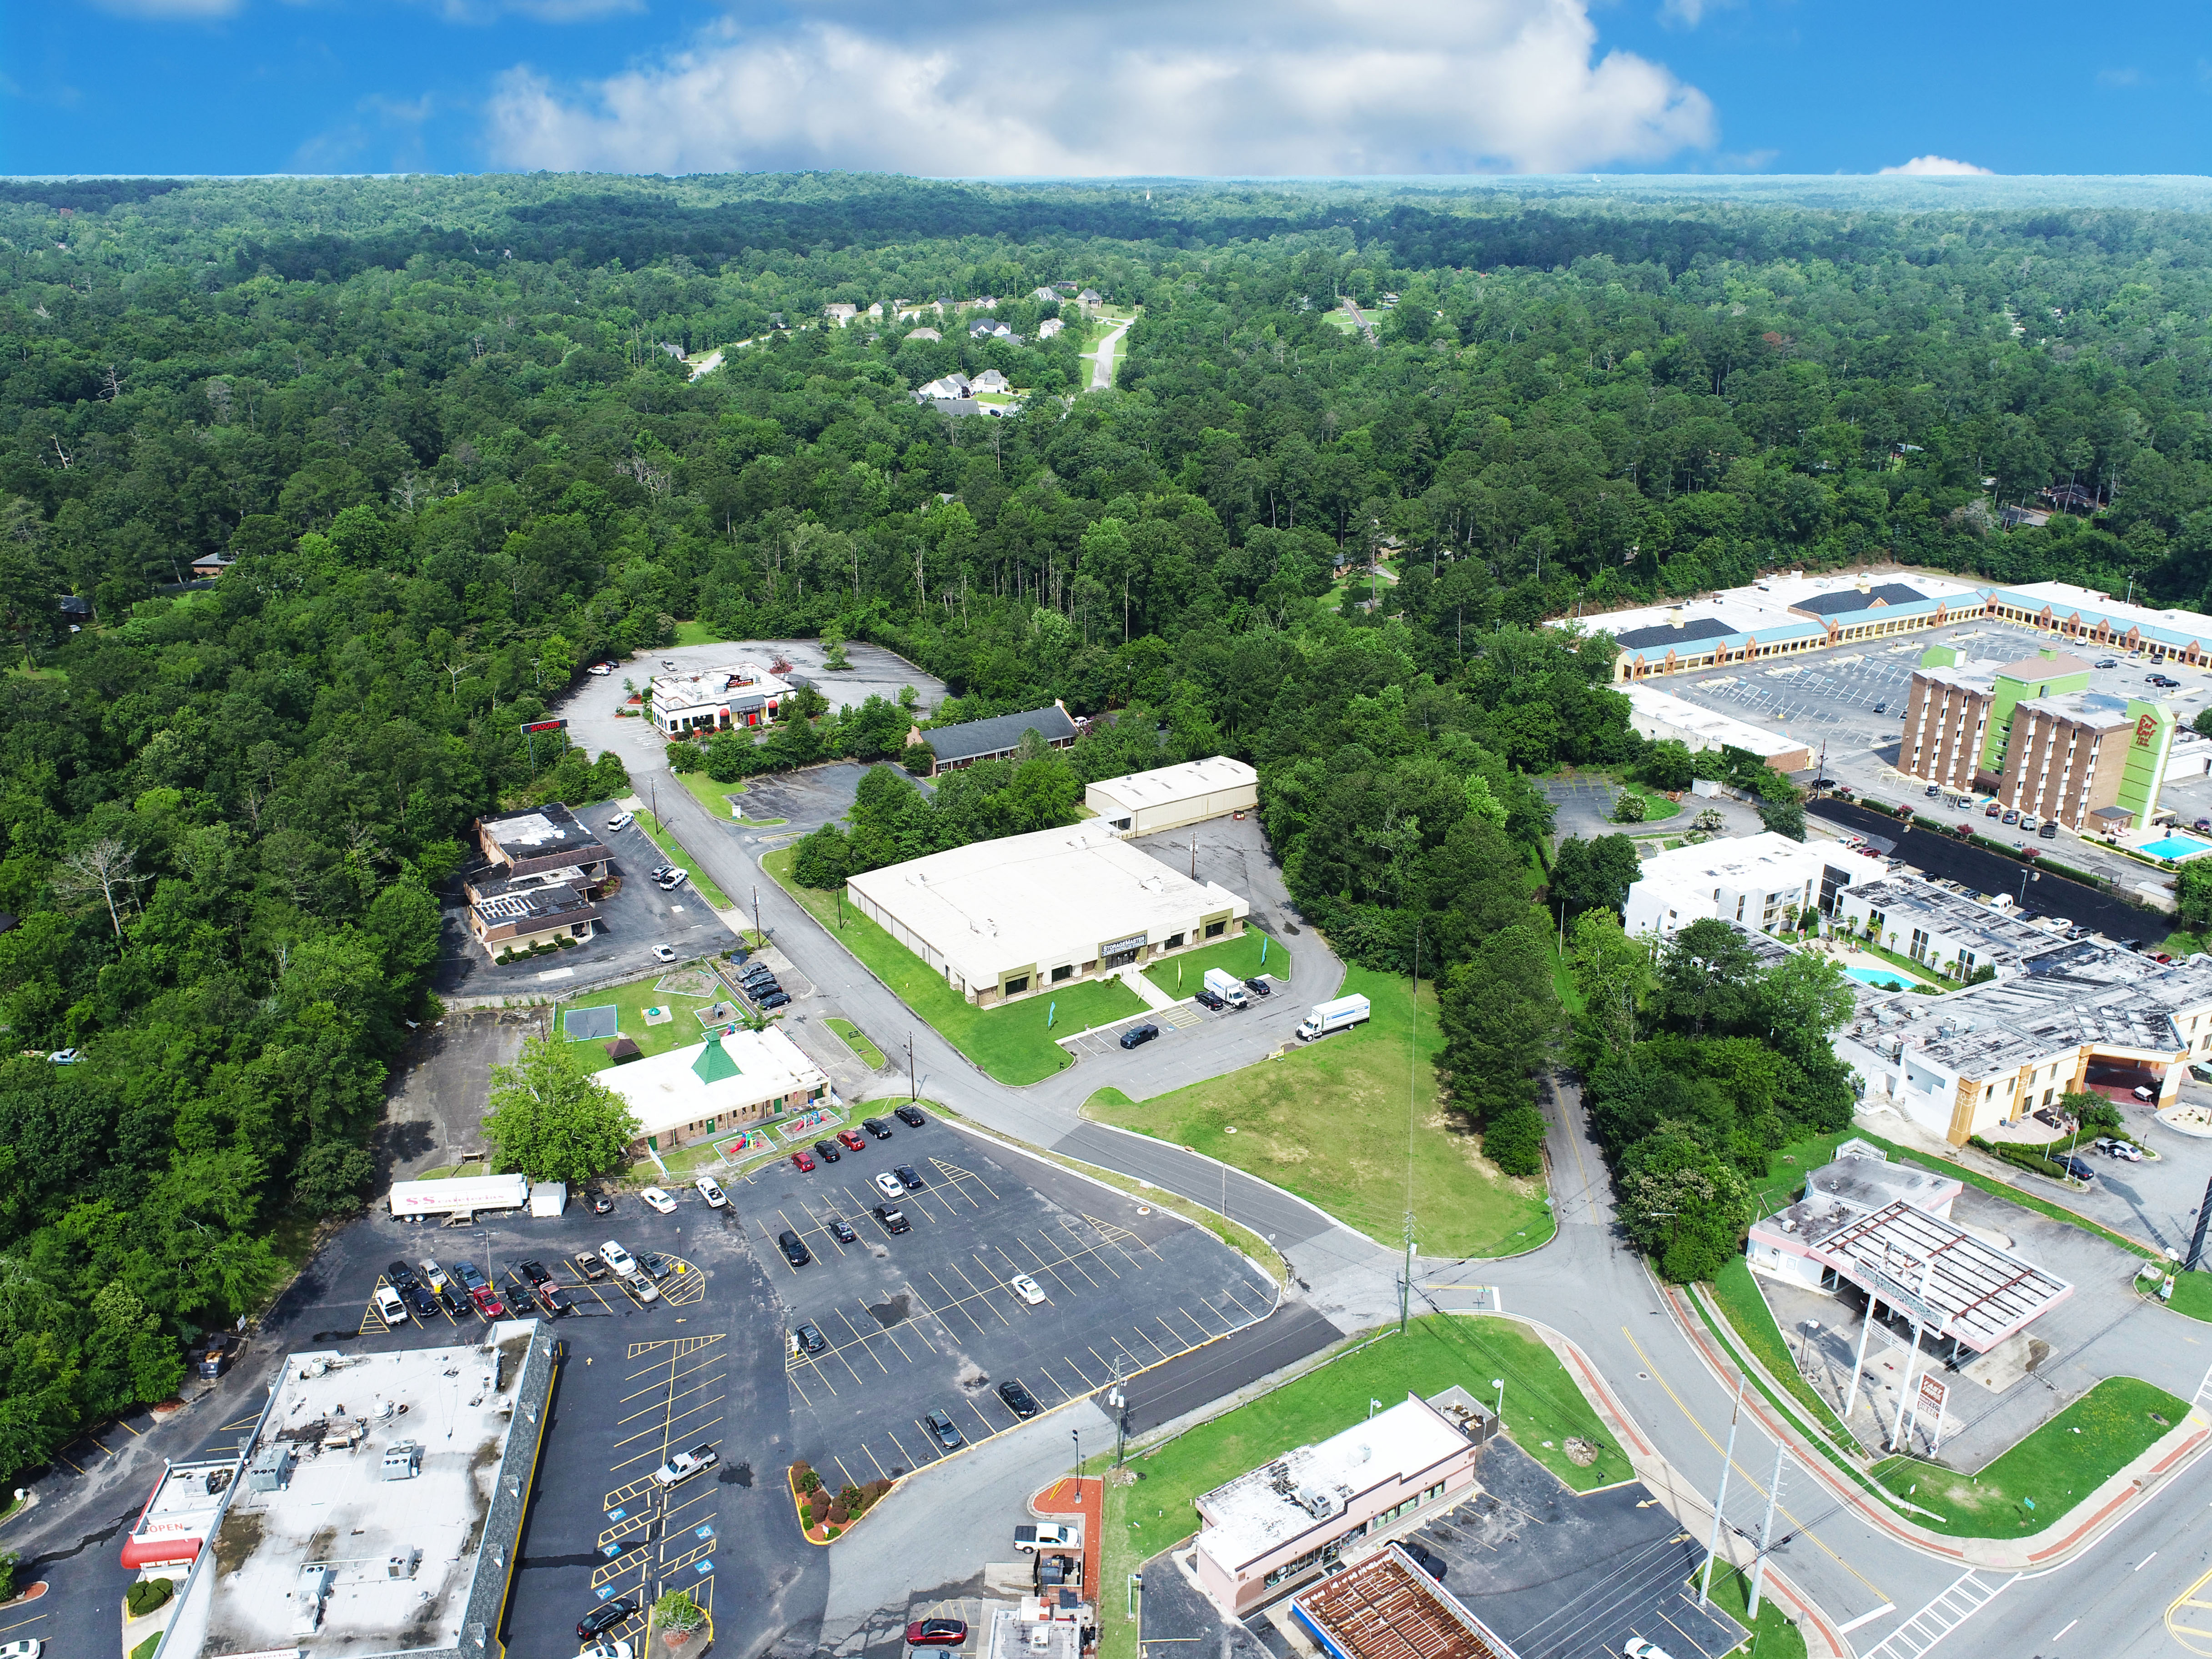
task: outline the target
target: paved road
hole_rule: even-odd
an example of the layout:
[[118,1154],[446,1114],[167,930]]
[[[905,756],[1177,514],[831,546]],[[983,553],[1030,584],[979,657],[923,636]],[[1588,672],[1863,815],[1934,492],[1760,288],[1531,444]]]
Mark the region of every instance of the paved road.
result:
[[1109,389],[1113,383],[1114,353],[1133,322],[1133,319],[1119,325],[1112,332],[1103,337],[1094,353],[1085,353],[1085,356],[1095,359],[1091,389]]

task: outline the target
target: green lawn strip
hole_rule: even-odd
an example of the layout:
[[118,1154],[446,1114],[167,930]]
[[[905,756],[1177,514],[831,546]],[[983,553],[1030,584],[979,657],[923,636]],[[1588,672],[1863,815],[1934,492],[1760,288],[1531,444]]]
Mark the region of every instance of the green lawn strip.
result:
[[648,811],[640,811],[635,820],[671,863],[686,871],[702,900],[712,908],[721,910],[732,908],[728,897],[697,868],[696,863],[666,828]]
[[1144,969],[1145,975],[1166,995],[1180,999],[1192,996],[1202,984],[1207,969],[1224,969],[1240,981],[1264,973],[1287,980],[1291,968],[1291,956],[1279,942],[1249,927],[1243,935],[1193,951]]
[[[1387,1334],[1355,1347],[1282,1387],[1129,1460],[1142,1478],[1133,1486],[1107,1486],[1103,1583],[1118,1586],[1142,1562],[1197,1530],[1194,1498],[1300,1445],[1316,1443],[1366,1419],[1370,1398],[1397,1405],[1411,1392],[1425,1398],[1456,1383],[1486,1405],[1494,1399],[1490,1379],[1504,1378],[1505,1426],[1516,1444],[1579,1492],[1632,1478],[1628,1461],[1551,1349],[1511,1319],[1430,1315],[1410,1322],[1405,1335]],[[1587,1439],[1601,1449],[1593,1465],[1581,1468],[1566,1457],[1563,1446],[1570,1436]],[[1132,1650],[1133,1628],[1116,1615],[1104,1621],[1109,1631],[1123,1632],[1122,1653]]]
[[726,797],[744,793],[743,783],[717,783],[702,770],[684,774],[671,774],[672,778],[684,787],[714,816],[721,819],[732,818],[735,814],[732,804]]
[[2166,1305],[2173,1311],[2203,1322],[2212,1322],[2212,1274],[2199,1271],[2176,1274],[2172,1295]]
[[677,623],[673,644],[679,647],[723,642],[723,635],[706,622],[694,620]]
[[132,1649],[128,1659],[149,1659],[158,1648],[165,1632],[158,1631]]
[[884,1054],[851,1021],[837,1017],[825,1017],[823,1023],[837,1035],[862,1061],[872,1068],[880,1069],[887,1064]]
[[1575,980],[1568,957],[1555,945],[1552,962],[1552,975],[1554,988],[1563,1007],[1570,1016],[1578,1016],[1586,1012],[1586,1001]]
[[1741,1342],[1772,1376],[1808,1412],[1825,1431],[1847,1449],[1856,1449],[1856,1438],[1802,1375],[1790,1344],[1778,1326],[1746,1261],[1741,1256],[1729,1259],[1711,1286],[1712,1298]]
[[2186,1402],[2136,1377],[2107,1377],[1973,1475],[1908,1458],[1891,1459],[1875,1467],[1875,1476],[1893,1492],[1937,1510],[1948,1516],[1942,1523],[1918,1516],[1931,1530],[1960,1537],[2018,1538],[2041,1532],[2057,1522],[2107,1480],[2145,1451],[2188,1415]]
[[804,905],[835,939],[895,992],[911,1010],[997,1080],[1016,1085],[1038,1081],[1073,1062],[1054,1039],[1142,1012],[1146,1005],[1117,981],[1085,981],[986,1011],[970,1004],[915,955],[849,905],[840,908],[836,894],[799,887],[790,876],[796,849],[785,847],[762,858],[761,867]]
[[[1749,1571],[1729,1565],[1717,1565],[1711,1583],[1711,1599],[1714,1604],[1753,1632],[1747,1642],[1729,1651],[1745,1653],[1747,1659],[1806,1659],[1807,1645],[1802,1630],[1784,1613],[1773,1598],[1771,1572],[1763,1589],[1759,1614],[1755,1625],[1748,1615]],[[1692,1574],[1689,1592],[1694,1599],[1697,1577]]]
[[[617,1011],[618,1035],[635,1042],[644,1056],[654,1055],[703,1042],[707,1031],[695,1014],[720,1000],[737,1000],[718,981],[714,995],[702,998],[658,991],[654,987],[669,973],[683,971],[689,964],[678,962],[635,981],[586,994],[558,1006],[561,1016],[582,1009],[613,1006]],[[599,1073],[618,1064],[605,1052],[610,1038],[567,1040],[569,1054],[586,1073]],[[643,1012],[647,1006],[666,1007],[674,1017],[665,1023],[647,1025]],[[566,1039],[565,1028],[556,1028],[556,1036]]]
[[1619,787],[1624,795],[1632,795],[1644,800],[1646,808],[1644,822],[1659,822],[1678,816],[1683,810],[1682,803],[1669,799],[1665,793],[1629,782],[1621,782]]
[[1352,969],[1341,989],[1368,995],[1374,1014],[1369,1022],[1270,1060],[1137,1104],[1110,1099],[1103,1090],[1085,1104],[1087,1115],[1212,1156],[1291,1191],[1374,1238],[1397,1239],[1406,1206],[1408,1090],[1414,1090],[1413,1203],[1419,1247],[1431,1255],[1492,1256],[1530,1249],[1550,1237],[1555,1228],[1539,1181],[1506,1178],[1477,1162],[1479,1139],[1440,1101],[1434,1068],[1443,1046],[1432,986],[1423,982],[1416,1042],[1413,998],[1406,978]]

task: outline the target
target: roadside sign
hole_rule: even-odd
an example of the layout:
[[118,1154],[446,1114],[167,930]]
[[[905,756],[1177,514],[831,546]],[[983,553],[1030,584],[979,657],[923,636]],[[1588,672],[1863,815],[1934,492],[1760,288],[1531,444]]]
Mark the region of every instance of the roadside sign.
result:
[[568,723],[565,718],[546,720],[521,725],[520,729],[522,733],[528,734],[553,731],[565,730]]
[[1917,1401],[1915,1411],[1915,1426],[1925,1426],[1929,1431],[1930,1443],[1929,1456],[1933,1457],[1940,1443],[1944,1408],[1948,1400],[1948,1384],[1931,1374],[1923,1372],[1919,1380]]

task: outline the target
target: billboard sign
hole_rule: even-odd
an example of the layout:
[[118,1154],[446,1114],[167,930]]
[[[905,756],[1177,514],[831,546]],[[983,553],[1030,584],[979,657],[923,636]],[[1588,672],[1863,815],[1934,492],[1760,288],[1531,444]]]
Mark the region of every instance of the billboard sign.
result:
[[564,719],[550,719],[522,725],[520,729],[523,734],[531,734],[564,730],[568,722]]

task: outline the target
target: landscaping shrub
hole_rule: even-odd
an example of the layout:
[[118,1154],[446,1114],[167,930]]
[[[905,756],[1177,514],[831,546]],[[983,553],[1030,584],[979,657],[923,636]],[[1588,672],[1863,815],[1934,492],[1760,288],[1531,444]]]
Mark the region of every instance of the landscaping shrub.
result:
[[156,1610],[170,1600],[173,1593],[173,1582],[166,1577],[132,1582],[126,1592],[126,1606],[131,1617],[143,1617]]
[[1540,1173],[1545,1125],[1540,1111],[1534,1106],[1517,1106],[1500,1115],[1485,1129],[1483,1141],[1485,1154],[1508,1176],[1529,1176]]

